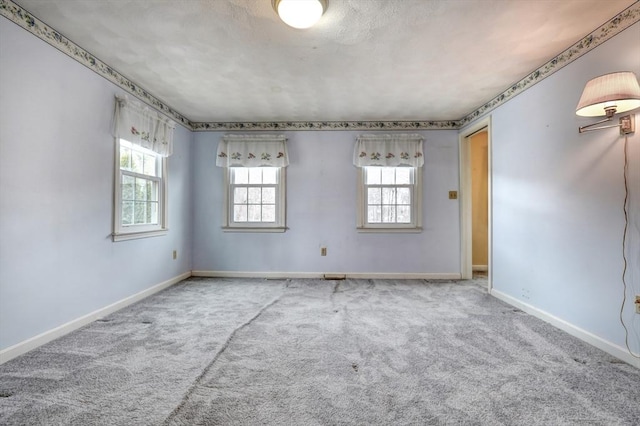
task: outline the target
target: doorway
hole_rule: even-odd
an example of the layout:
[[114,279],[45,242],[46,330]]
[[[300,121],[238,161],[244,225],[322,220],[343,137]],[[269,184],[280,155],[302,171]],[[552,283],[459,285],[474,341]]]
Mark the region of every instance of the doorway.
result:
[[477,273],[488,272],[488,131],[484,129],[468,137],[470,149],[471,193],[472,200],[471,205],[472,227],[472,273]]
[[460,157],[461,227],[461,276],[464,280],[473,278],[474,273],[486,275],[488,284],[488,289],[491,290],[491,189],[491,134],[489,117],[464,130],[460,135]]

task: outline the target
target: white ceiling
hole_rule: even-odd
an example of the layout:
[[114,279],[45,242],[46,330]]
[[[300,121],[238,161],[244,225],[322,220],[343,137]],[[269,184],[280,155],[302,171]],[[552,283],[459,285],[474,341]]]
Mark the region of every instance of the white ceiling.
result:
[[201,122],[436,120],[457,120],[470,113],[634,3],[630,0],[330,0],[328,10],[316,26],[307,30],[293,29],[281,22],[267,0],[16,0],[19,5],[192,121]]

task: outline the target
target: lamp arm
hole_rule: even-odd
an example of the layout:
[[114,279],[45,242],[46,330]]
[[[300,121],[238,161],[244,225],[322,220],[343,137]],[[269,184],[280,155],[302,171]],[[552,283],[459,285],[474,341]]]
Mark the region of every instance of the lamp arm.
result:
[[579,133],[581,133],[607,128],[615,127],[619,127],[619,125],[614,125],[604,126],[596,128],[591,128],[591,127],[607,122],[611,121],[613,119],[610,117],[605,118],[605,119],[595,122],[591,124],[579,127]]
[[603,129],[611,128],[615,127],[620,128],[620,135],[626,135],[631,134],[635,132],[635,114],[631,114],[621,117],[620,116],[619,124],[615,124],[597,127],[592,127],[612,120],[611,116],[607,118],[591,124],[579,127],[579,133],[581,133]]

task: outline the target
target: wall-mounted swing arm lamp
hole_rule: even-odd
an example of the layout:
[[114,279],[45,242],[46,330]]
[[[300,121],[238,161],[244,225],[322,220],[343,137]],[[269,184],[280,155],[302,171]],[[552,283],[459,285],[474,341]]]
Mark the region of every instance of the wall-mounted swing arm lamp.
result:
[[303,29],[309,28],[317,23],[327,9],[328,4],[328,0],[272,0],[272,6],[282,21],[293,28]]
[[623,293],[620,311],[620,321],[625,331],[625,344],[629,353],[633,357],[640,358],[640,357],[632,352],[628,341],[629,333],[623,316],[627,295],[626,273],[628,264],[626,255],[627,251],[627,232],[629,224],[629,211],[628,207],[629,199],[628,168],[629,161],[628,156],[628,134],[635,132],[635,115],[631,114],[621,117],[619,124],[608,125],[597,127],[592,127],[612,120],[615,114],[632,110],[640,107],[640,87],[637,78],[633,72],[624,71],[611,73],[597,77],[587,82],[576,109],[576,115],[589,117],[606,116],[606,118],[591,124],[579,127],[579,133],[615,127],[620,127],[620,135],[625,135],[623,147],[624,161],[623,169],[624,193],[624,199],[622,209],[624,213],[624,227],[622,235],[622,250],[623,268],[621,277],[623,286]]
[[580,116],[591,117],[606,116],[606,118],[591,124],[579,127],[579,133],[615,127],[620,127],[620,134],[625,135],[635,132],[635,115],[631,114],[620,118],[619,124],[615,124],[597,127],[592,127],[600,124],[611,121],[616,113],[626,112],[640,107],[640,86],[634,73],[626,71],[611,73],[597,77],[587,82],[576,109],[576,114]]

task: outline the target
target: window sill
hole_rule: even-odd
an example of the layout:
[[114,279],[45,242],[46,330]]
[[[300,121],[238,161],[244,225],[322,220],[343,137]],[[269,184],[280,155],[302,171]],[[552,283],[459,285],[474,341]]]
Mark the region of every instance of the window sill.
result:
[[168,229],[162,229],[160,230],[151,231],[135,232],[124,233],[116,234],[112,234],[113,242],[123,241],[146,238],[166,235],[168,233]]
[[222,227],[223,232],[229,232],[250,233],[283,233],[289,228],[285,227]]
[[377,227],[358,227],[357,230],[360,233],[422,233],[422,227],[405,228]]

